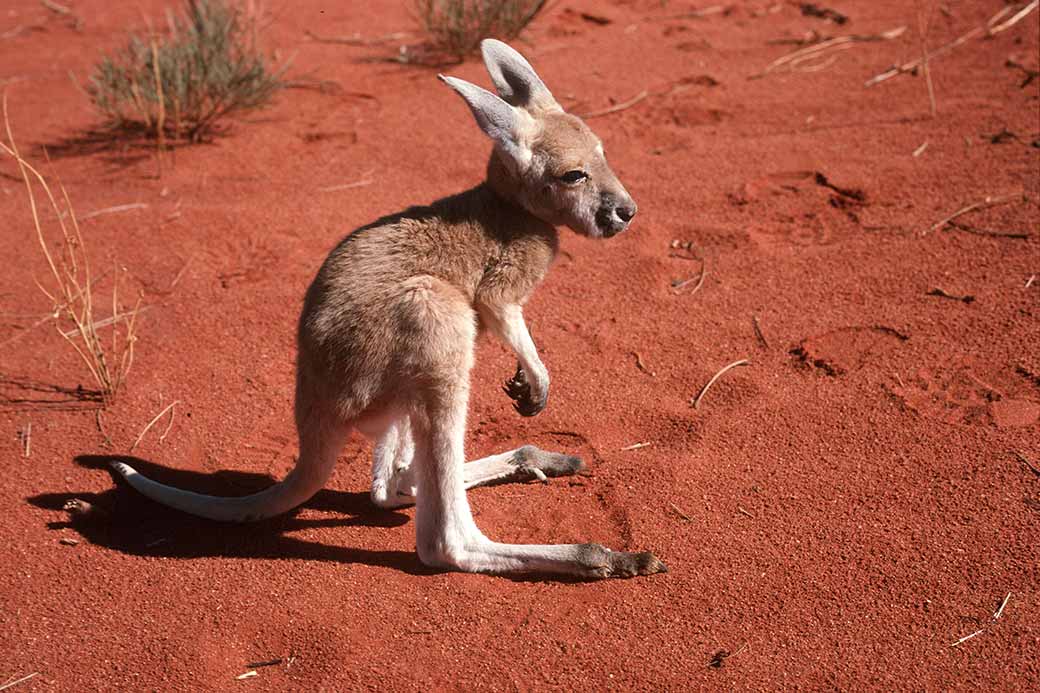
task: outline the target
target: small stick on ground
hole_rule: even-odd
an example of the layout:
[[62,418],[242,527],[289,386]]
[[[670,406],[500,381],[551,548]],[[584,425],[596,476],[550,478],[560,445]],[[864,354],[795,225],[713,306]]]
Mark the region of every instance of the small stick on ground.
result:
[[106,214],[117,213],[150,207],[147,203],[127,203],[129,204],[118,205],[97,210],[78,217],[79,221],[83,221]]
[[635,357],[636,361],[636,365],[638,369],[651,376],[651,377],[655,377],[656,373],[648,368],[642,360],[641,356],[639,352],[632,352]]
[[753,315],[752,318],[752,325],[757,338],[760,343],[765,349],[769,350],[770,346],[762,331],[758,317]]
[[731,657],[738,655],[746,649],[748,645],[746,641],[742,646],[735,651],[731,653],[726,650],[720,650],[714,654],[709,664],[710,667],[717,668],[721,668],[723,665],[725,660]]
[[27,681],[39,675],[39,672],[34,672],[30,674],[13,681],[4,684],[0,687],[0,691],[3,691],[13,687],[19,684]]
[[258,676],[258,672],[254,670],[251,670],[237,676],[236,675],[236,680],[243,680],[249,678]]
[[355,46],[370,46],[399,40],[408,37],[409,33],[399,32],[387,34],[383,36],[370,39],[366,39],[357,34],[345,37],[322,37],[306,29],[305,35],[315,41],[320,43],[341,44]]
[[715,14],[726,13],[733,9],[733,5],[713,5],[698,9],[676,14],[662,15],[649,18],[655,20],[673,20],[678,19],[701,18]]
[[955,642],[951,643],[950,647],[955,647],[983,633],[984,629],[980,629],[968,635],[961,638]]
[[650,446],[653,443],[649,442],[640,442],[620,448],[620,451],[629,451],[638,449]]
[[167,436],[172,428],[173,422],[174,424],[176,410],[172,409],[168,423],[162,434],[160,435],[159,440],[160,444],[164,443]]
[[1029,289],[1036,279],[1037,276],[1038,275],[1034,274],[1029,277],[1024,286],[1024,289]]
[[[977,27],[960,36],[949,43],[927,54],[927,59],[932,60],[953,50],[976,36],[985,35],[989,37],[1006,30],[1017,23],[1040,5],[1040,0],[1033,0],[1008,20],[998,23],[1004,17],[1015,9],[1015,5],[1007,5],[990,18],[985,26]],[[914,72],[922,65],[922,57],[917,59],[895,66],[867,80],[864,86],[869,87],[890,79],[899,75]]]
[[702,388],[696,397],[693,403],[694,409],[698,408],[701,401],[712,385],[723,375],[730,370],[736,367],[750,365],[750,361],[746,359],[742,359],[729,364],[716,373]]
[[172,281],[166,292],[169,293],[173,291],[173,290],[181,280],[189,267],[195,256],[194,254],[187,259],[182,267]]
[[929,142],[926,141],[916,148],[912,154],[913,157],[916,158],[922,155],[929,146]]
[[[792,71],[805,62],[821,58],[824,54],[837,52],[849,49],[860,43],[893,40],[902,35],[907,30],[905,25],[877,34],[863,35],[857,34],[835,37],[811,44],[782,56],[771,63],[761,72],[750,76],[749,79],[759,79],[781,68],[785,68]],[[805,71],[818,71],[831,63],[836,56],[832,55],[830,61],[819,63],[808,68],[801,68]]]
[[22,458],[29,458],[31,454],[31,445],[32,423],[28,422],[25,427],[17,431],[17,437],[22,444],[23,450]]
[[683,280],[677,280],[672,282],[672,288],[674,293],[680,293],[683,288],[695,280],[697,283],[688,295],[692,296],[702,287],[707,273],[706,264],[706,260],[703,260],[701,270],[697,277],[693,277]]
[[649,96],[647,90],[644,90],[631,99],[608,108],[583,114],[581,117],[585,119],[602,116],[615,113],[629,108],[637,104]]
[[353,182],[339,185],[323,187],[318,189],[319,192],[331,192],[357,188],[371,185],[374,181],[370,178],[367,177],[360,180]]
[[692,519],[677,506],[673,503],[669,503],[670,507],[683,519],[687,521],[692,521]]
[[921,10],[920,1],[915,0],[915,10],[917,17],[918,33],[921,55],[921,63],[926,83],[930,106],[930,114],[933,119],[937,116],[937,108],[934,87],[929,66],[927,44],[927,40],[935,10],[935,2],[933,1],[925,19]]
[[1006,606],[1011,596],[1011,592],[1008,592],[995,613],[993,615],[991,620],[996,621],[1001,617]]
[[980,209],[986,208],[1018,199],[1026,199],[1023,193],[1015,193],[1013,194],[998,196],[987,196],[981,200],[967,205],[961,208],[932,225],[925,231],[921,235],[940,229],[954,220],[967,213]]
[[247,664],[246,667],[248,669],[253,669],[277,665],[283,662],[282,657],[273,659],[255,662]]
[[132,452],[142,440],[145,435],[158,420],[179,403],[179,400],[174,400],[157,414],[144,428],[130,448],[130,452]]
[[740,513],[753,519],[757,517],[754,514],[740,506],[738,506],[737,509]]
[[40,0],[42,6],[47,9],[56,14],[65,17],[71,21],[71,27],[78,31],[82,25],[82,19],[72,9],[53,0]]
[[1024,464],[1038,477],[1040,477],[1040,469],[1033,465],[1024,455],[1017,451],[1012,451],[1013,454]]
[[975,301],[975,295],[966,295],[962,296],[951,294],[940,288],[934,288],[926,292],[926,295],[931,296],[935,296],[954,300],[969,304]]
[[952,229],[969,233],[974,235],[996,237],[1026,240],[1030,238],[1030,234],[1023,232],[1011,232],[995,231],[980,229],[957,221],[953,221],[948,224]]

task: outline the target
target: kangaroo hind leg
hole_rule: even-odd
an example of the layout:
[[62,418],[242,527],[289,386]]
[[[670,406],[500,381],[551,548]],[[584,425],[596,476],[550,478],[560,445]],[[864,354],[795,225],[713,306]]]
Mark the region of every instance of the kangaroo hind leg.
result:
[[548,477],[555,477],[575,474],[584,469],[585,465],[579,457],[542,450],[532,445],[525,445],[517,449],[473,461],[464,465],[464,485],[465,489],[512,482],[525,482],[535,480],[546,482]]
[[405,415],[397,418],[384,431],[376,444],[373,455],[371,497],[374,504],[383,508],[395,508],[410,505],[415,502],[416,488],[412,462],[414,455],[414,447],[409,416]]

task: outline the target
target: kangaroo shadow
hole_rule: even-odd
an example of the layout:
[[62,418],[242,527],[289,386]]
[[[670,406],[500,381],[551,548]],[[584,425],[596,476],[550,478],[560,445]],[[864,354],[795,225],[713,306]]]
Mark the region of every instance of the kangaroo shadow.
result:
[[[398,527],[410,521],[403,513],[376,508],[365,493],[322,490],[300,507],[342,514],[340,518],[301,519],[295,511],[272,519],[244,524],[221,523],[194,517],[155,503],[133,489],[118,475],[110,472],[117,485],[100,493],[80,492],[38,494],[27,499],[32,506],[61,512],[70,501],[85,501],[78,512],[69,512],[68,520],[48,523],[50,529],[72,528],[91,543],[132,555],[174,558],[199,558],[208,557],[294,559],[364,564],[391,568],[411,574],[426,575],[440,572],[421,565],[414,551],[379,551],[326,545],[293,537],[292,532],[321,527]],[[274,482],[266,475],[234,471],[223,471],[210,475],[162,467],[137,457],[116,455],[82,455],[75,458],[76,463],[87,468],[109,470],[108,463],[115,461],[125,462],[156,481],[202,493],[217,495],[242,495],[262,490]]]

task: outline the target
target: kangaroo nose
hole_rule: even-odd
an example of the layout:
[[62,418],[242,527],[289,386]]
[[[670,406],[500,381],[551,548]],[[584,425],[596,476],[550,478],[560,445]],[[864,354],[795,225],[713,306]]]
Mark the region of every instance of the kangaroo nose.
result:
[[629,204],[616,207],[615,212],[618,217],[623,221],[627,223],[636,215],[637,209],[637,205],[633,202]]

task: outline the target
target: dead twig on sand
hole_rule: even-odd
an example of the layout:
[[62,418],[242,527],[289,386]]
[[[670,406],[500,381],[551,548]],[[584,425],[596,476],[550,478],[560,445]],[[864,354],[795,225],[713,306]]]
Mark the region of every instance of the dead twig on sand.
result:
[[182,267],[174,278],[167,290],[167,293],[171,293],[181,280],[188,269],[195,256],[194,254],[187,259]]
[[648,94],[648,90],[644,90],[636,96],[626,101],[617,104],[608,108],[583,114],[580,117],[587,119],[615,113],[629,108],[637,104],[647,98]]
[[4,691],[17,685],[27,681],[39,675],[39,672],[34,672],[15,680],[11,681],[0,686],[0,691]]
[[658,21],[681,19],[700,18],[717,14],[727,14],[733,10],[734,5],[713,5],[681,13],[657,16],[649,18]]
[[752,318],[752,324],[756,337],[764,349],[770,349],[770,346],[762,331],[758,317],[753,315]]
[[1034,274],[1033,273],[1027,280],[1024,286],[1024,289],[1029,289],[1035,281],[1038,275]]
[[698,276],[689,278],[684,280],[674,280],[672,283],[672,289],[674,293],[679,294],[687,285],[696,280],[697,283],[688,295],[692,296],[702,287],[707,273],[706,264],[706,260],[702,260],[701,270]]
[[146,203],[127,203],[129,204],[118,205],[100,209],[83,215],[79,217],[79,221],[83,221],[100,216],[108,214],[117,213],[139,209],[144,209],[150,206]]
[[39,671],[33,671],[32,673],[26,676],[23,676],[16,681],[12,681],[8,682],[2,686],[0,686],[0,691],[5,691],[9,688],[14,688],[20,684],[23,684],[28,681],[35,676],[41,675]]
[[749,643],[745,642],[742,646],[735,651],[731,653],[725,649],[717,651],[713,656],[708,665],[709,667],[721,669],[726,659],[737,655],[744,651],[747,647]]
[[669,503],[669,505],[673,511],[674,511],[683,519],[687,521],[692,521],[692,519],[677,506],[673,503]]
[[319,43],[338,44],[354,46],[369,46],[378,45],[400,40],[409,37],[410,34],[403,32],[397,32],[388,34],[378,37],[367,39],[356,33],[350,36],[340,37],[326,37],[320,36],[309,30],[305,30],[305,35],[312,40]]
[[32,423],[28,422],[25,427],[17,432],[18,439],[22,442],[23,450],[22,458],[29,458],[31,454]]
[[701,401],[711,386],[723,375],[730,370],[736,367],[750,365],[750,361],[746,359],[742,359],[729,364],[716,373],[702,388],[692,403],[692,405],[695,409],[698,408]]
[[761,72],[750,76],[749,79],[759,79],[784,68],[790,71],[816,71],[828,66],[831,62],[818,62],[807,67],[799,67],[806,63],[826,57],[831,61],[836,58],[835,53],[852,48],[857,44],[863,43],[894,40],[906,32],[907,26],[899,26],[887,31],[876,34],[857,34],[835,37],[809,45],[782,56],[771,63]]
[[1011,451],[1031,472],[1038,477],[1040,477],[1040,469],[1033,465],[1024,455],[1017,451]]
[[915,9],[917,17],[918,35],[921,54],[921,63],[926,83],[930,106],[930,114],[933,119],[937,116],[937,107],[934,88],[928,61],[927,41],[935,9],[935,0],[931,4],[927,14],[927,19],[923,16],[920,0],[915,0]]
[[996,621],[1001,617],[1008,602],[1010,598],[1012,593],[1008,592],[995,613],[993,615],[991,620]]
[[[130,452],[132,452],[142,440],[147,432],[153,427],[155,423],[174,407],[179,404],[179,400],[174,400],[157,414],[143,429],[135,441],[130,448]],[[165,438],[166,433],[165,431],[161,438]],[[172,414],[171,416],[171,426],[172,424]]]
[[955,221],[948,223],[952,229],[975,235],[1024,240],[1031,238],[1030,234],[1023,232],[1012,232],[996,231],[981,229]]
[[[1019,6],[1009,5],[1000,10],[987,21],[986,25],[974,28],[941,47],[918,58],[893,67],[877,75],[866,81],[864,86],[870,87],[900,75],[914,72],[925,63],[952,51],[959,46],[978,36],[992,36],[1012,27],[1037,8],[1040,4],[1040,0],[1034,0],[1028,4]],[[1013,12],[1018,9],[1013,16],[1005,21],[1001,22],[1004,17]]]
[[640,442],[620,448],[620,451],[629,451],[644,448],[653,444],[650,442]]
[[64,17],[73,29],[79,31],[83,24],[83,19],[70,8],[53,0],[40,0],[40,3],[43,7],[57,15]]
[[357,188],[367,186],[373,183],[373,180],[367,176],[355,182],[331,186],[323,187],[318,189],[319,192],[331,192]]
[[[995,612],[991,615],[991,623],[994,623],[1000,619],[1013,593],[1008,592]],[[950,644],[950,647],[956,647],[969,640],[972,639],[985,632],[986,628],[981,628]]]
[[975,295],[964,295],[962,296],[949,293],[942,289],[937,287],[926,292],[926,295],[930,296],[934,296],[959,301],[969,305],[975,301]]
[[961,638],[954,642],[950,644],[950,647],[955,647],[983,633],[985,629],[979,629],[968,635]]
[[946,217],[935,223],[926,230],[920,233],[922,236],[941,228],[963,215],[973,211],[1009,202],[1018,199],[1024,200],[1028,199],[1024,193],[1016,193],[1002,196],[988,196],[978,201],[962,207]]
[[647,367],[643,361],[639,352],[632,352],[635,358],[637,368],[643,372],[651,376],[651,377],[655,377],[656,373]]

